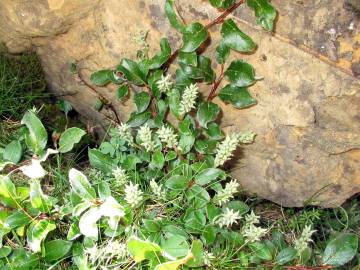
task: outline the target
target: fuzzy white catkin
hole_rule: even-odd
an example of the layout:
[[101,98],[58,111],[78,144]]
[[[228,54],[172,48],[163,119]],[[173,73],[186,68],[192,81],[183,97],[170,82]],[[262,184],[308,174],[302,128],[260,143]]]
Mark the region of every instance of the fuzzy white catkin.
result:
[[121,186],[127,183],[128,179],[128,177],[125,170],[120,167],[118,167],[112,171],[112,173],[114,177],[117,182],[116,184],[119,186]]
[[214,167],[218,167],[221,166],[228,160],[233,156],[232,152],[236,149],[239,142],[239,135],[232,133],[234,134],[229,134],[217,147],[216,154],[214,162]]
[[141,140],[141,145],[148,151],[153,151],[155,147],[155,143],[152,140],[152,132],[148,124],[146,124],[141,127],[140,128],[138,132],[139,139]]
[[126,184],[124,191],[125,195],[125,200],[131,207],[136,208],[140,203],[143,199],[143,193],[140,189],[138,184],[134,184],[130,182],[127,186]]
[[150,185],[152,193],[160,200],[165,198],[166,197],[166,193],[161,184],[156,183],[156,182],[153,178],[150,182]]
[[233,209],[226,208],[224,211],[224,213],[220,215],[216,222],[220,227],[229,227],[233,225],[235,222],[236,224],[238,220],[241,219],[240,213],[238,211],[234,211]]
[[229,200],[233,198],[235,193],[237,193],[238,189],[240,185],[236,180],[232,180],[224,186],[226,187],[222,189],[223,190],[218,191],[214,198],[216,204],[220,205],[220,206],[228,202]]
[[312,241],[311,237],[314,232],[316,232],[315,230],[311,230],[311,227],[306,225],[302,232],[301,236],[299,238],[295,240],[294,244],[294,248],[297,250],[298,254],[300,254],[308,247],[308,243]]
[[181,98],[179,110],[180,115],[183,115],[189,112],[194,108],[195,108],[196,99],[198,94],[198,88],[196,84],[191,84],[185,88]]
[[258,216],[253,212],[255,211],[251,211],[251,213],[246,215],[245,218],[246,224],[250,225],[251,224],[258,224],[259,222],[260,216]]
[[247,224],[246,224],[243,230],[243,234],[247,239],[247,241],[251,242],[255,242],[260,241],[261,238],[266,235],[267,231],[269,231],[265,228],[259,227],[251,223]]
[[161,142],[165,143],[167,148],[176,148],[176,147],[178,143],[177,139],[177,135],[174,130],[170,127],[162,126],[157,132],[158,135]]
[[171,78],[170,74],[166,75],[167,76],[162,75],[161,77],[156,83],[160,92],[162,93],[166,93],[171,90],[173,83],[171,80]]
[[117,127],[118,133],[120,138],[131,144],[133,143],[133,137],[131,133],[131,129],[126,123],[122,123]]

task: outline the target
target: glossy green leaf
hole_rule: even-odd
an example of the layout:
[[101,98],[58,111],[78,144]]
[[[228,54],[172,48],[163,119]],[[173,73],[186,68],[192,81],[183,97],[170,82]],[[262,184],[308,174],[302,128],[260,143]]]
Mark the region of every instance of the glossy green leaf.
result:
[[116,96],[118,100],[123,100],[127,95],[128,97],[129,92],[129,88],[128,86],[124,84],[124,85],[119,86],[118,90],[117,88]]
[[149,106],[151,99],[150,95],[147,93],[143,91],[142,92],[136,93],[134,96],[134,102],[137,108],[137,112],[140,113],[144,112]]
[[201,24],[197,22],[187,25],[183,34],[183,46],[181,49],[182,52],[193,52],[198,48],[199,48],[202,43],[208,38],[208,33],[205,27]]
[[45,149],[47,143],[48,137],[46,130],[39,118],[32,111],[28,111],[23,117],[21,123],[22,124],[26,125],[28,132],[25,136],[26,140],[26,143],[31,150],[35,153],[38,154],[43,150]]
[[221,129],[219,125],[217,123],[213,122],[209,123],[205,132],[208,137],[213,140],[220,140],[224,138],[224,134]]
[[178,57],[178,62],[184,64],[184,65],[188,65],[196,67],[198,64],[198,56],[196,52],[184,52],[180,51]]
[[46,262],[50,262],[59,260],[69,253],[71,249],[72,245],[72,242],[63,240],[62,239],[59,239],[51,241],[45,243],[44,248],[45,246],[45,255],[44,259]]
[[255,11],[255,15],[257,18],[257,23],[261,25],[263,28],[269,31],[272,31],[273,29],[274,22],[276,18],[277,13],[273,6],[271,4],[270,5],[268,0],[247,0],[247,5]]
[[120,64],[117,68],[117,70],[123,73],[127,80],[131,82],[136,85],[142,85],[146,83],[146,77],[142,70],[140,68],[139,64],[129,59],[123,59]]
[[48,233],[56,229],[56,226],[54,221],[44,220],[38,220],[40,221],[36,221],[31,224],[27,231],[27,242],[30,249],[35,253],[37,253],[41,251],[41,243],[46,237]]
[[144,226],[148,232],[155,233],[161,231],[161,221],[148,219],[142,219]]
[[197,118],[201,127],[207,128],[207,124],[210,122],[214,121],[217,117],[220,111],[220,109],[218,105],[214,103],[210,102],[202,102],[199,106],[197,113]]
[[198,66],[186,65],[183,63],[179,63],[180,66],[184,74],[189,78],[196,80],[202,80],[207,83],[212,83],[215,79],[215,74],[211,66],[211,62],[210,58],[202,56],[198,56]]
[[151,115],[152,114],[148,111],[143,111],[145,112],[137,113],[132,113],[129,118],[127,122],[128,126],[131,127],[136,127],[140,126],[150,119]]
[[[249,36],[248,36],[240,30],[232,19],[227,19],[222,25],[221,33],[222,37],[221,45],[223,51],[224,49],[223,45],[239,52],[251,52],[255,50],[256,46],[256,45]],[[225,50],[225,54],[226,56],[226,52]]]
[[51,211],[52,207],[52,202],[48,196],[44,194],[41,188],[40,182],[41,181],[37,179],[33,179],[30,184],[30,200],[32,207],[33,207],[43,213],[47,213]]
[[175,0],[166,0],[165,7],[165,12],[168,19],[170,23],[174,28],[180,32],[185,32],[185,25],[178,20],[178,17],[176,13],[174,8],[175,2]]
[[4,246],[0,248],[0,259],[7,257],[11,252],[12,250],[12,248],[8,246]]
[[73,168],[69,171],[69,181],[72,189],[77,195],[86,200],[90,201],[95,199],[96,198],[96,194],[95,190],[91,186],[86,176],[81,172]]
[[165,158],[163,154],[160,150],[156,150],[158,151],[155,151],[152,157],[152,159],[151,164],[155,166],[156,168],[161,169],[163,168],[165,162]]
[[249,64],[245,62],[240,60],[237,60],[232,62],[228,68],[224,73],[228,80],[234,85],[241,87],[252,85],[256,81],[255,77],[255,73],[253,67]]
[[195,182],[199,185],[203,186],[208,184],[217,179],[218,178],[224,179],[226,175],[225,172],[220,169],[216,168],[208,168],[204,170],[203,170],[198,174],[195,177]]
[[191,134],[187,135],[185,134],[181,134],[178,145],[178,147],[181,151],[182,154],[186,154],[190,151],[194,144],[195,140],[195,136]]
[[229,84],[220,90],[218,95],[219,97],[223,102],[232,104],[235,108],[242,109],[247,108],[249,107],[257,104],[257,101],[251,96],[246,87],[240,87],[233,85]]
[[358,238],[356,234],[348,233],[341,233],[338,235],[328,243],[323,254],[322,261],[322,265],[329,265],[338,267],[343,265],[350,261],[356,255],[358,247]]
[[254,242],[249,244],[250,249],[253,251],[256,256],[263,260],[268,261],[272,260],[273,257],[270,249],[263,243],[258,242]]
[[112,170],[116,168],[116,165],[114,160],[108,155],[103,154],[102,152],[96,149],[89,149],[88,151],[88,155],[91,166],[95,167],[95,168],[100,170],[103,172],[108,173],[112,172]]
[[105,69],[107,70],[100,70],[95,72],[91,74],[90,79],[91,83],[98,86],[104,86],[109,83],[111,82],[111,77],[113,77],[113,71],[111,70]]
[[221,41],[219,45],[216,48],[215,55],[216,59],[219,64],[225,64],[226,61],[230,54],[230,48],[224,44],[225,43]]
[[15,211],[5,219],[4,224],[5,227],[11,229],[11,230],[17,228],[17,227],[21,227],[27,225],[31,220],[29,216],[27,215],[22,211]]
[[291,246],[280,251],[276,257],[276,263],[280,265],[283,265],[290,262],[297,256],[297,251],[293,248]]
[[180,92],[178,89],[174,88],[175,89],[172,89],[169,95],[169,104],[170,110],[175,117],[179,118],[180,114],[179,115],[180,101]]
[[128,241],[127,244],[128,250],[131,255],[135,261],[136,262],[140,262],[146,259],[150,259],[155,256],[159,256],[160,251],[161,253],[161,248],[156,244],[151,242],[142,240],[134,236],[131,236]]
[[180,258],[185,256],[189,253],[190,247],[188,243],[187,244],[187,239],[180,235],[174,235],[171,236],[163,241],[162,240],[161,247],[163,251],[164,251],[171,256],[175,258]]
[[204,255],[203,245],[201,241],[199,240],[194,240],[192,243],[191,249],[191,253],[193,256],[186,264],[187,266],[192,267],[200,267],[204,265],[203,259]]
[[210,4],[215,7],[217,8],[226,9],[230,8],[233,4],[234,6],[235,0],[209,0]]
[[224,206],[224,210],[226,208],[239,212],[240,215],[243,215],[247,213],[250,209],[248,205],[241,201],[230,201]]
[[13,141],[7,145],[6,146],[4,150],[3,155],[4,160],[6,160],[16,164],[21,160],[22,154],[22,147],[19,141]]
[[150,59],[150,63],[149,68],[152,69],[156,69],[161,67],[169,58],[171,54],[171,50],[169,42],[167,38],[162,38],[160,42],[160,44],[161,52],[156,55],[152,58]]
[[186,189],[188,185],[189,181],[187,180],[185,176],[181,175],[174,175],[167,179],[164,185],[168,188],[172,190],[181,191]]
[[81,129],[76,127],[72,127],[65,130],[61,135],[59,142],[59,152],[62,153],[66,153],[72,150],[75,144],[79,143],[82,138],[86,133],[85,131]]
[[17,199],[16,189],[14,184],[13,183],[10,179],[10,178],[6,176],[0,175],[0,203],[10,207],[17,207],[16,199]]

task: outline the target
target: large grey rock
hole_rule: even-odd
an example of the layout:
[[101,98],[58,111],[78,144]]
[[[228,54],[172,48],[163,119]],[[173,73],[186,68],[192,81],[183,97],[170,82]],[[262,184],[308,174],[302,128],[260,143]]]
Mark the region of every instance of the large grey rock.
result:
[[[285,206],[301,206],[308,202],[328,207],[336,206],[360,191],[360,108],[359,79],[360,41],[358,12],[351,5],[335,0],[313,1],[287,1],[273,0],[279,14],[275,36],[265,32],[255,24],[252,12],[244,6],[233,14],[241,29],[253,37],[260,47],[252,56],[233,53],[232,57],[244,59],[253,64],[258,75],[265,78],[250,89],[259,102],[257,106],[240,111],[219,102],[223,109],[222,125],[225,129],[252,130],[258,134],[255,144],[245,147],[238,152],[236,166],[232,173],[241,183],[246,190]],[[149,42],[152,52],[158,51],[158,42],[162,36],[169,36],[173,47],[180,46],[181,39],[169,26],[163,11],[164,0],[102,0],[1,0],[0,5],[0,38],[12,52],[17,53],[30,48],[35,49],[41,59],[49,85],[54,93],[63,94],[83,116],[100,127],[104,127],[107,117],[114,117],[112,111],[105,108],[100,113],[93,109],[97,95],[69,71],[70,63],[77,62],[82,76],[87,79],[93,71],[106,67],[113,67],[124,57],[136,59],[136,45],[133,39],[138,30],[149,30]],[[178,0],[180,13],[187,22],[197,20],[206,23],[220,13],[205,1],[195,0]],[[112,101],[123,121],[132,109],[130,103],[124,105],[115,101],[115,88],[96,88],[103,96]],[[206,51],[206,55],[212,55],[219,36],[219,27],[213,27],[211,31],[213,42]],[[203,91],[209,91],[208,87],[202,86]]]

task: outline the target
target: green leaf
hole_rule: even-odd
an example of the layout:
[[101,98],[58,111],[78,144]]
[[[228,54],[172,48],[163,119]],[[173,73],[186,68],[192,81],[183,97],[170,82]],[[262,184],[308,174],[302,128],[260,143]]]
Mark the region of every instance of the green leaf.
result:
[[358,247],[358,239],[356,234],[348,233],[341,233],[330,241],[327,245],[324,252],[322,260],[322,265],[329,265],[337,267],[345,264],[351,260],[356,255]]
[[148,232],[155,233],[160,232],[161,230],[161,226],[160,221],[147,219],[143,219],[142,221],[143,221],[144,226]]
[[147,93],[143,91],[142,92],[136,93],[134,96],[134,102],[137,108],[137,112],[140,113],[144,112],[149,106],[151,99],[150,95]]
[[214,243],[216,239],[217,232],[213,225],[209,225],[211,224],[207,225],[206,226],[202,234],[202,238],[207,242],[204,242],[208,245],[210,245]]
[[178,258],[186,256],[188,254],[190,247],[188,243],[187,244],[187,239],[180,235],[173,235],[161,242],[161,249],[171,256],[175,258]]
[[16,208],[17,206],[16,200],[17,198],[16,190],[15,186],[9,177],[1,175],[0,176],[0,202],[5,205],[7,206]]
[[273,28],[274,22],[276,18],[276,11],[273,6],[269,4],[268,0],[247,0],[247,5],[255,11],[255,15],[257,18],[257,23],[259,24],[265,29],[272,32]]
[[207,128],[207,124],[212,121],[214,121],[217,117],[220,111],[220,109],[218,105],[214,103],[210,102],[202,102],[199,106],[199,108],[197,112],[197,118],[201,127]]
[[128,241],[127,243],[127,247],[129,252],[133,258],[137,263],[142,261],[146,259],[150,259],[154,257],[154,256],[157,257],[161,251],[161,249],[157,244],[147,241],[142,240],[134,236],[131,236]]
[[22,154],[22,147],[19,141],[13,141],[7,145],[4,150],[3,157],[4,160],[10,161],[15,164],[16,164],[21,160]]
[[98,230],[97,223],[100,219],[102,215],[100,210],[98,207],[95,207],[91,208],[86,212],[82,215],[79,221],[79,228],[81,233],[85,236],[92,239],[93,240],[97,240],[98,238]]
[[119,86],[118,90],[117,88],[116,96],[118,100],[123,100],[127,95],[128,97],[129,92],[129,88],[128,86],[124,84],[124,85]]
[[107,70],[100,70],[95,72],[91,74],[90,79],[91,83],[98,86],[104,86],[111,82],[111,78],[113,77],[113,71],[111,70],[105,69]]
[[112,170],[116,168],[116,165],[114,160],[108,155],[103,154],[102,152],[96,149],[89,149],[88,151],[88,155],[91,166],[102,171],[103,172],[108,173],[112,172]]
[[73,191],[79,196],[84,199],[90,201],[95,199],[96,197],[96,193],[94,189],[91,186],[87,178],[84,174],[77,170],[73,168],[69,171],[69,181]]
[[72,242],[59,239],[48,242],[46,242],[44,246],[45,246],[45,255],[44,259],[46,262],[50,262],[59,260],[69,253],[71,249],[72,245]]
[[248,205],[241,201],[230,201],[223,207],[226,208],[239,212],[240,215],[243,215],[249,211],[250,209]]
[[218,143],[217,141],[207,140],[196,140],[195,145],[195,150],[201,154],[215,154],[216,151],[216,147]]
[[48,233],[56,229],[56,226],[54,221],[44,220],[39,220],[41,221],[36,221],[32,223],[28,229],[27,234],[27,241],[30,249],[35,253],[37,253],[41,251],[41,243],[46,237]]
[[39,119],[32,111],[28,111],[23,117],[21,123],[21,124],[25,124],[28,130],[28,132],[25,136],[26,143],[31,150],[35,153],[38,154],[43,150],[45,149],[47,143],[48,137],[46,130],[42,123]]
[[183,34],[183,46],[181,49],[182,52],[194,52],[208,37],[208,33],[205,27],[201,24],[197,22],[187,25]]
[[290,262],[297,256],[297,251],[293,248],[291,246],[280,251],[278,255],[276,257],[276,263],[280,265],[283,265]]
[[184,52],[180,51],[178,55],[178,62],[184,64],[184,65],[188,65],[196,67],[198,63],[198,56],[196,52],[192,52],[188,53],[189,52]]
[[150,163],[156,167],[156,168],[161,169],[163,168],[165,161],[165,159],[163,154],[160,150],[156,150],[158,151],[155,151],[152,157],[152,162]]
[[157,99],[159,99],[161,94],[158,86],[157,83],[161,78],[162,74],[163,76],[163,71],[161,70],[157,70],[150,74],[148,81],[148,84],[152,92],[153,96]]
[[193,256],[186,264],[187,266],[192,267],[199,267],[204,265],[203,260],[204,253],[203,246],[202,242],[199,240],[195,240],[192,242],[191,253]]
[[104,106],[103,102],[99,99],[97,99],[95,103],[94,108],[96,111],[100,111],[103,107]]
[[208,168],[204,170],[203,170],[198,174],[195,177],[195,182],[199,185],[203,186],[208,184],[217,179],[218,178],[224,179],[226,176],[225,172],[220,169],[216,168]]
[[256,45],[249,36],[248,36],[240,30],[232,19],[227,19],[222,25],[221,33],[223,40],[222,38],[221,46],[225,46],[230,48],[239,52],[251,52],[255,50],[256,46]]
[[221,41],[217,48],[216,47],[215,55],[216,59],[219,64],[225,64],[226,61],[230,54],[230,48],[224,44],[225,43]]
[[189,180],[187,180],[185,176],[181,175],[174,175],[167,179],[164,186],[172,190],[179,191],[186,190],[186,189],[188,186]]
[[139,65],[135,62],[129,59],[123,59],[121,63],[117,68],[117,70],[123,73],[127,80],[131,82],[136,85],[144,85],[146,82],[146,77],[142,70],[141,70]]
[[213,82],[215,78],[215,74],[211,66],[211,61],[208,57],[200,56],[198,58],[198,64],[197,66],[187,65],[180,63],[179,64],[184,74],[189,78],[196,80],[203,80],[208,83],[209,83]]
[[167,38],[162,38],[160,42],[160,44],[161,52],[156,55],[152,58],[150,59],[150,63],[149,68],[152,69],[156,69],[161,67],[169,58],[171,54],[171,50],[169,42]]
[[231,103],[235,108],[242,109],[247,108],[256,104],[257,103],[256,99],[253,98],[248,91],[246,87],[240,87],[233,85],[229,84],[220,90],[218,95],[221,100],[226,103]]
[[177,260],[173,261],[171,261],[159,264],[153,269],[155,270],[177,270],[181,265],[186,264],[189,260],[193,258],[193,256],[191,253],[182,259]]
[[5,247],[0,248],[0,259],[7,257],[11,252],[12,250],[12,248],[8,246],[3,246]]
[[137,113],[132,113],[130,116],[128,121],[127,122],[128,126],[134,128],[132,127],[136,127],[140,126],[150,119],[151,115],[152,114],[148,111],[143,111],[145,112]]
[[185,32],[185,25],[178,20],[177,15],[174,9],[174,6],[175,0],[167,0],[165,4],[165,12],[168,19],[170,23],[174,28],[180,32]]
[[175,89],[172,89],[169,95],[169,104],[170,110],[175,117],[179,118],[180,114],[179,115],[180,99],[180,92],[178,89],[174,88]]
[[76,127],[71,127],[73,128],[66,129],[61,135],[59,142],[59,152],[62,153],[66,153],[72,150],[75,144],[79,143],[81,139],[86,133],[85,131],[81,129]]
[[173,160],[177,157],[177,153],[175,151],[171,151],[167,153],[165,157],[165,161],[169,161]]
[[195,140],[195,136],[191,134],[187,135],[185,134],[181,134],[179,141],[178,147],[181,151],[182,154],[186,154],[190,151],[194,144]]
[[59,100],[57,103],[57,107],[62,111],[64,112],[67,117],[68,114],[73,108],[70,102],[69,102],[65,100]]
[[268,246],[264,244],[259,242],[254,242],[256,243],[250,243],[249,245],[250,249],[254,252],[256,256],[263,260],[268,261],[272,260],[272,255],[271,251]]
[[227,9],[234,5],[235,1],[236,0],[209,0],[211,5],[217,8],[226,9]]
[[8,228],[12,230],[13,229],[27,225],[31,220],[29,216],[27,215],[22,211],[15,211],[9,216],[5,219],[4,223],[4,227]]
[[129,171],[132,170],[136,170],[136,165],[139,163],[141,163],[141,159],[137,156],[133,154],[128,154],[130,155],[127,155],[123,163],[122,162],[122,166],[125,170]]
[[255,77],[255,73],[253,67],[249,64],[245,62],[240,60],[235,60],[237,61],[233,61],[225,72],[225,75],[231,83],[239,87],[242,87],[251,85],[256,81]]
[[220,140],[224,138],[224,134],[221,130],[218,124],[214,122],[210,122],[212,123],[209,123],[207,129],[205,131],[207,136],[212,140]]
[[42,188],[41,190],[40,180],[36,179],[35,179],[31,181],[30,186],[30,200],[32,207],[33,207],[43,213],[47,213],[51,211],[52,207],[52,203],[49,197],[43,193]]

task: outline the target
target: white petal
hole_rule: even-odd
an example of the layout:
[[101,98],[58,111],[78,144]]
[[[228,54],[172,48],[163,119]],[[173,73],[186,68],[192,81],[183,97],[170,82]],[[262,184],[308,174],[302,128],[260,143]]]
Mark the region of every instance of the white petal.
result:
[[32,159],[30,165],[26,165],[19,168],[23,173],[25,175],[32,179],[39,179],[44,177],[47,173],[41,165],[41,161],[36,159]]

